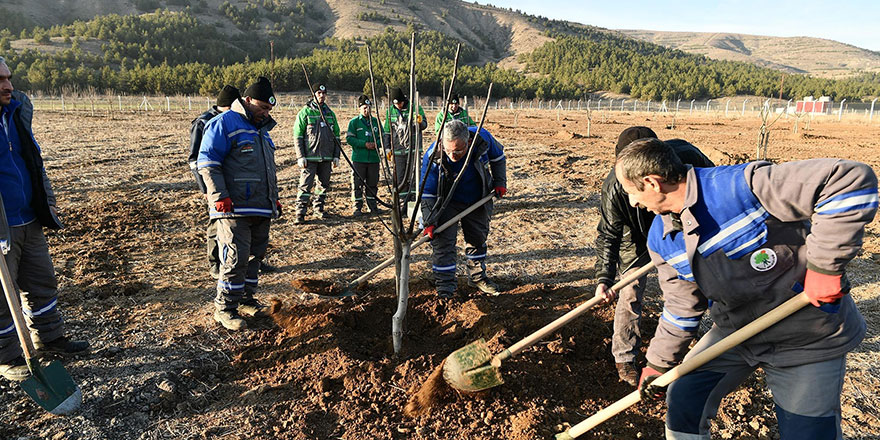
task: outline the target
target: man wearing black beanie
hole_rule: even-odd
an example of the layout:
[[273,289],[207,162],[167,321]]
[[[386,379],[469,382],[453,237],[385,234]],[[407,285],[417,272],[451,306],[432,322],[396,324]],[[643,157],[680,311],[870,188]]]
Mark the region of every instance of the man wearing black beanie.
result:
[[[447,112],[446,121],[447,123],[453,120],[459,120],[470,126],[476,125],[475,121],[469,116],[467,109],[460,106],[460,98],[458,94],[452,93],[447,104]],[[435,119],[435,133],[440,131],[444,116],[444,111],[440,110]]]
[[[197,168],[197,161],[205,126],[214,117],[229,109],[234,101],[241,97],[238,88],[226,84],[217,96],[216,104],[192,121],[190,133],[191,144],[190,153],[188,160],[191,171],[202,194],[206,194],[205,184]],[[209,272],[215,280],[218,276],[220,263],[216,238],[216,225],[214,221],[209,219],[209,223],[206,232],[206,244],[209,267]]]
[[[383,127],[384,145],[391,146],[394,156],[394,164],[397,175],[397,184],[400,189],[400,196],[403,214],[408,216],[407,202],[414,202],[415,194],[410,192],[410,184],[416,183],[407,181],[407,160],[411,154],[416,154],[421,158],[422,133],[427,127],[427,121],[422,107],[416,103],[412,120],[413,127],[407,127],[410,109],[408,98],[400,88],[396,87],[390,93],[391,104],[388,108]],[[416,134],[407,139],[410,133]],[[421,168],[416,165],[416,172]]]
[[[325,218],[325,202],[327,193],[330,189],[332,167],[338,166],[341,153],[340,130],[335,113],[326,105],[327,87],[323,84],[318,84],[311,99],[298,113],[293,130],[298,160],[298,164],[301,168],[294,224],[304,223],[310,201],[319,220]],[[312,195],[316,177],[319,185]]]
[[244,97],[233,102],[230,110],[210,120],[205,128],[197,163],[198,172],[204,178],[211,219],[217,223],[217,239],[221,261],[216,293],[214,320],[233,332],[247,327],[242,316],[266,317],[266,306],[254,298],[258,283],[259,268],[268,246],[270,222],[281,215],[276,176],[275,146],[268,133],[276,124],[269,114],[277,101],[268,78],[261,77],[244,91]]
[[[647,238],[654,214],[644,209],[631,206],[627,195],[618,181],[612,168],[603,183],[599,208],[600,217],[595,247],[597,252],[596,275],[598,282],[595,292],[610,301],[616,295],[618,299],[614,318],[611,348],[620,380],[634,386],[638,383],[638,362],[636,358],[641,342],[639,325],[642,299],[647,277],[643,277],[616,292],[609,291],[620,268],[621,279],[650,261],[647,251]],[[698,167],[714,167],[713,163],[696,147],[679,138],[664,142],[672,147],[683,162]],[[621,150],[634,141],[645,138],[658,138],[654,131],[645,126],[634,126],[621,131],[615,149],[615,154],[619,154]]]

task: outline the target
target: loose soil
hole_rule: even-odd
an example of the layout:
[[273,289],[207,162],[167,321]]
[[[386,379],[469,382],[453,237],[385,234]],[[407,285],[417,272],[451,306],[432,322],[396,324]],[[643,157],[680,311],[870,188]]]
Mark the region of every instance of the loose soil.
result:
[[[0,382],[0,406],[5,407],[0,433],[2,439],[240,439],[485,438],[522,439],[547,438],[633,391],[618,380],[610,350],[613,309],[602,305],[501,366],[505,384],[475,395],[447,392],[428,415],[408,419],[403,411],[408,398],[449,353],[481,337],[495,350],[508,346],[593,296],[598,190],[610,167],[617,134],[629,125],[648,125],[663,138],[685,138],[699,147],[720,165],[754,158],[759,121],[756,117],[726,119],[716,114],[677,118],[672,131],[672,116],[650,113],[594,112],[588,137],[586,113],[522,112],[490,111],[487,127],[506,147],[510,193],[495,205],[489,244],[489,271],[504,291],[494,298],[478,294],[460,277],[459,298],[438,300],[431,285],[428,247],[416,250],[403,351],[393,354],[390,319],[397,307],[391,270],[383,271],[354,297],[327,301],[315,296],[341,293],[346,284],[390,255],[390,235],[375,218],[350,218],[349,173],[346,165],[335,169],[327,206],[333,217],[297,226],[285,218],[273,223],[268,261],[280,270],[260,276],[261,299],[275,302],[273,319],[250,320],[248,332],[230,333],[211,321],[213,286],[204,258],[205,204],[196,193],[186,161],[189,122],[197,113],[120,113],[92,115],[39,111],[34,124],[67,229],[47,233],[59,281],[60,304],[69,334],[92,341],[92,352],[66,359],[66,366],[84,391],[84,405],[78,414],[63,419],[46,414],[8,382]],[[875,391],[880,387],[878,320],[880,245],[877,221],[868,226],[864,249],[849,267],[855,298],[869,325],[866,340],[850,355],[843,397],[843,425],[846,438],[864,439],[880,437],[880,402]],[[826,156],[863,160],[878,169],[875,139],[880,138],[880,127],[817,118],[806,133],[792,134],[792,120],[782,119],[772,127],[769,155],[775,162]],[[716,424],[715,438],[778,439],[771,398],[760,373],[726,399]],[[664,404],[639,404],[595,429],[590,438],[663,438]],[[299,173],[290,135],[296,109],[280,108],[274,112],[280,124],[272,134],[278,145],[279,182],[286,213],[292,213]],[[641,332],[651,335],[661,308],[656,280],[650,278]],[[354,116],[351,110],[338,110],[340,121]]]

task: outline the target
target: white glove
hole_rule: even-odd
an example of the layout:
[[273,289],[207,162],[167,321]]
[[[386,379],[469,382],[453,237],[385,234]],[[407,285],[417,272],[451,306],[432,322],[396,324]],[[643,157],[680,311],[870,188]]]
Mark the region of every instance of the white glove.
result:
[[305,158],[301,158],[297,160],[298,165],[302,168],[306,168],[307,166],[307,161]]
[[340,159],[338,158],[334,158],[333,161],[333,167],[337,167],[339,165]]

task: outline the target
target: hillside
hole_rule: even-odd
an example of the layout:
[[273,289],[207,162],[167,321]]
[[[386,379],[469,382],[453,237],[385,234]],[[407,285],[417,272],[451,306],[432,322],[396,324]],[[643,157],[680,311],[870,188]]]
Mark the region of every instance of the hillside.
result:
[[850,77],[859,72],[880,72],[880,53],[831,40],[808,37],[778,37],[725,33],[670,32],[643,30],[618,30],[623,34],[640,40],[691,53],[704,55],[712,59],[738,61],[752,63],[756,65],[794,73],[803,73],[826,78],[839,78]]

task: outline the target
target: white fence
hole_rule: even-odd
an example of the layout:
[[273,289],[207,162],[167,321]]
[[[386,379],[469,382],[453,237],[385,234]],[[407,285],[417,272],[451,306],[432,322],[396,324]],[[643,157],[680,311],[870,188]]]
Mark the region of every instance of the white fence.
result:
[[[707,115],[729,118],[760,114],[762,108],[769,107],[773,113],[794,113],[794,101],[768,98],[727,98],[703,100],[666,100],[658,102],[627,98],[613,98],[597,96],[578,99],[544,100],[523,100],[503,99],[491,101],[489,108],[515,110],[626,112],[666,113],[680,115]],[[213,98],[198,96],[163,96],[83,95],[62,96],[36,95],[32,97],[36,109],[67,112],[107,113],[120,112],[175,112],[198,113],[210,107],[214,102]],[[817,113],[813,116],[833,116],[839,120],[845,117],[849,120],[863,119],[869,123],[873,123],[876,99],[872,102],[835,102],[832,106],[830,115]],[[278,95],[279,106],[275,110],[298,110],[307,101],[308,93]],[[341,93],[327,97],[332,108],[353,110],[357,105],[357,93]],[[442,97],[421,98],[421,104],[425,110],[435,112],[439,110]],[[464,105],[472,109],[482,109],[485,102],[485,97],[463,97]],[[875,108],[880,113],[880,104]]]

